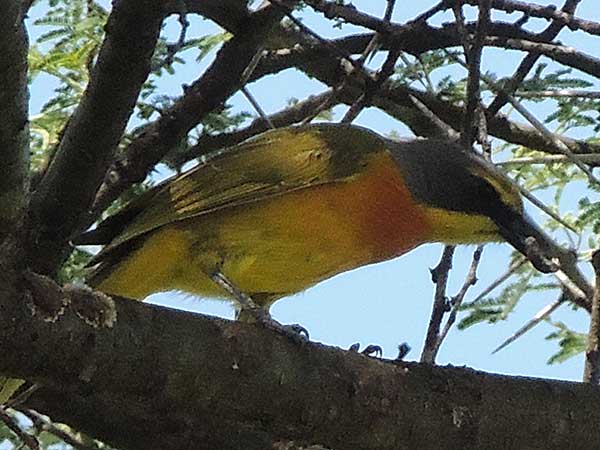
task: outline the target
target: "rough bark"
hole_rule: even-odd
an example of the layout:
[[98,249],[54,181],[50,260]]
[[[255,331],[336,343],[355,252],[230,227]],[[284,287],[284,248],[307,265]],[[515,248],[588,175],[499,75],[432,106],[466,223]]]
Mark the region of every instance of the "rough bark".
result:
[[28,119],[27,61],[28,41],[26,31],[21,16],[21,2],[16,0],[5,0],[0,5],[0,75],[0,230],[0,242],[20,225],[27,197],[29,150]]
[[41,382],[46,385],[30,399],[29,406],[124,449],[266,449],[278,442],[296,441],[338,449],[451,449],[464,448],[491,449],[596,449],[600,438],[598,403],[600,388],[574,383],[492,375],[466,369],[384,361],[310,342],[300,346],[282,336],[253,325],[236,323],[115,298],[116,321],[111,326],[87,324],[96,313],[109,305],[103,298],[74,288],[62,289],[36,277],[29,279],[31,305],[49,305],[57,298],[70,300],[65,312],[54,322],[43,321],[39,313],[32,315],[25,302],[5,302],[2,321],[14,325],[0,329],[0,347],[14,349],[0,361],[0,372]]
[[36,245],[30,249],[30,265],[40,272],[53,275],[68,253],[68,241],[81,224],[81,213],[89,208],[107,169],[134,107],[141,88],[151,69],[151,60],[165,13],[163,7],[153,0],[121,0],[114,3],[106,28],[107,35],[101,49],[88,86],[75,112],[68,122],[56,154],[33,196],[31,213],[34,231],[31,241]]

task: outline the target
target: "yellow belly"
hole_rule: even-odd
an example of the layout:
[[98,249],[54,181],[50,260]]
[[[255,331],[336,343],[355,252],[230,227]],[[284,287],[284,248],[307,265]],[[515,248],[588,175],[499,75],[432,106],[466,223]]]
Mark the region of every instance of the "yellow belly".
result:
[[310,198],[310,205],[302,205],[303,195],[288,195],[284,198],[241,207],[236,212],[216,213],[208,217],[191,219],[162,228],[149,236],[142,247],[124,261],[98,288],[110,293],[142,299],[150,293],[175,289],[206,297],[222,297],[226,294],[206,276],[218,269],[240,289],[249,295],[266,294],[272,300],[304,289],[330,276],[367,263],[374,257],[369,245],[357,245],[360,237],[356,226],[328,205],[315,204],[315,198]]

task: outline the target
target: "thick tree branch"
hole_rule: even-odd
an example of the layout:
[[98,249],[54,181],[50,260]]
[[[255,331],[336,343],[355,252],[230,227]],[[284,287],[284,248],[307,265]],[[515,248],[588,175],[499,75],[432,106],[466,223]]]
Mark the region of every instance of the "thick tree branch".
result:
[[91,221],[127,188],[135,183],[143,181],[152,168],[179,142],[186,137],[188,132],[201,121],[204,116],[220,106],[243,85],[243,73],[261,47],[262,43],[269,34],[273,26],[281,20],[283,13],[278,7],[269,6],[252,14],[234,37],[223,45],[211,67],[196,81],[186,89],[184,95],[162,114],[158,120],[146,127],[142,134],[131,143],[124,153],[124,158],[114,163],[106,177],[93,205],[93,210],[87,222]]
[[242,28],[250,13],[248,10],[246,0],[170,0],[170,4],[165,7],[170,7],[169,13],[178,13],[181,8],[180,5],[183,1],[187,12],[197,14],[213,21],[228,31],[235,34]]
[[151,58],[159,35],[162,21],[165,13],[160,3],[153,0],[121,0],[114,3],[106,28],[106,35],[88,86],[80,103],[67,125],[55,156],[32,198],[31,213],[34,236],[30,240],[30,262],[39,272],[53,274],[62,262],[68,250],[68,240],[81,224],[82,211],[87,211],[102,180],[132,112],[142,86],[150,71]]
[[[286,338],[256,326],[220,320],[115,298],[116,321],[110,326],[90,326],[78,317],[84,315],[77,305],[96,305],[99,299],[90,292],[42,284],[36,288],[39,277],[30,277],[30,301],[3,298],[3,319],[12,326],[0,328],[0,347],[13,349],[0,360],[0,372],[29,379],[46,384],[30,398],[28,405],[123,449],[270,449],[274,442],[297,440],[340,450],[418,448],[422,449],[493,448],[497,441],[500,448],[528,448],[561,449],[576,441],[581,449],[595,449],[600,437],[598,404],[600,390],[580,384],[488,375],[458,368],[437,368],[425,365],[379,361],[357,354],[309,343],[299,347]],[[69,301],[66,312],[53,323],[42,320],[25,305],[46,304],[48,291]],[[525,421],[529,424],[528,433],[513,433]]]
[[21,16],[21,2],[17,0],[7,0],[0,3],[0,74],[0,221],[0,242],[22,222],[27,193],[29,153],[29,140],[27,112],[28,108],[27,63],[28,39]]

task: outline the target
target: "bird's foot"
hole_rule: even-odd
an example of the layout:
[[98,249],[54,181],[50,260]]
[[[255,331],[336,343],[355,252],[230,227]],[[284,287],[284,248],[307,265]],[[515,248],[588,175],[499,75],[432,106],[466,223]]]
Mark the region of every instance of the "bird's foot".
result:
[[231,295],[238,302],[239,306],[236,316],[236,320],[249,323],[258,323],[267,328],[275,331],[287,337],[298,343],[302,343],[309,339],[308,331],[303,327],[297,324],[287,325],[283,325],[272,318],[267,307],[260,306],[254,301],[252,297],[247,295],[225,276],[220,270],[217,270],[209,276],[213,281]]
[[[381,346],[373,344],[371,344],[364,348],[362,352],[359,352],[364,355],[369,356],[381,357],[383,352]],[[356,352],[358,352],[360,347],[360,343],[354,343],[349,349],[349,351]]]
[[398,356],[396,357],[396,361],[403,361],[403,360],[407,355],[410,352],[411,348],[409,344],[405,342],[404,342],[398,346]]
[[256,307],[251,308],[243,308],[238,312],[237,319],[244,322],[256,323],[285,336],[297,343],[303,343],[309,340],[309,334],[306,328],[298,324],[291,324],[285,325],[273,319],[271,315],[266,308]]

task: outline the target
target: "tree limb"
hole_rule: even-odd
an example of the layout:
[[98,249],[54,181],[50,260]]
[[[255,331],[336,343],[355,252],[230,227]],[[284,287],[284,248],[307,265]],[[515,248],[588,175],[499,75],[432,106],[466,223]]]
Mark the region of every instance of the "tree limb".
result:
[[28,41],[26,31],[21,17],[21,2],[17,0],[7,0],[0,3],[0,40],[0,118],[0,198],[0,242],[17,227],[22,223],[28,188],[29,150],[29,134],[27,114],[28,112],[27,63]]
[[106,28],[106,35],[90,80],[82,99],[66,127],[55,156],[32,198],[31,212],[34,235],[30,240],[34,245],[30,249],[30,261],[37,271],[50,274],[55,272],[68,252],[68,240],[81,224],[82,211],[87,211],[102,180],[132,112],[142,86],[150,71],[151,59],[160,31],[165,12],[159,2],[152,0],[121,0],[114,3]]
[[[515,11],[520,11],[530,16],[552,20],[561,26],[567,26],[571,31],[581,30],[594,35],[600,35],[600,23],[582,19],[573,16],[573,11],[563,9],[559,10],[553,5],[549,5],[545,6],[538,4],[521,1],[507,0],[492,0],[492,8],[502,10],[511,13]],[[472,5],[477,5],[479,0],[466,0],[466,2]]]
[[[178,166],[180,166],[191,160],[205,156],[214,151],[235,145],[255,135],[263,132],[269,129],[268,123],[262,118],[258,116],[249,126],[230,132],[226,132],[212,135],[208,134],[201,135],[195,144],[181,153],[177,153],[173,158],[168,157]],[[301,122],[306,118],[312,116],[315,110],[326,100],[330,97],[330,91],[325,92],[307,98],[268,116],[269,121],[273,126],[277,128],[286,126]]]
[[[522,82],[538,60],[541,55],[535,51],[525,56],[519,65],[513,76],[508,79],[504,87],[504,91],[512,94]],[[564,21],[553,20],[550,24],[541,34],[545,40],[550,41],[554,40],[558,35],[564,26]],[[496,98],[492,101],[488,107],[488,114],[495,114],[506,104],[508,100],[505,95],[497,94]],[[566,0],[561,12],[564,14],[573,14],[580,0]]]
[[185,89],[184,95],[162,114],[160,118],[146,127],[142,133],[126,149],[123,158],[113,163],[96,198],[88,221],[88,225],[114,200],[127,188],[135,183],[143,181],[152,168],[179,142],[186,137],[189,131],[201,121],[203,117],[221,105],[242,86],[242,75],[274,25],[280,21],[284,13],[275,6],[270,6],[251,14],[243,27],[231,40],[224,44],[210,68],[196,81]]
[[170,0],[170,4],[167,7],[171,13],[178,13],[180,8],[179,3],[183,1],[187,12],[194,13],[202,16],[213,21],[228,31],[235,34],[242,28],[250,13],[248,10],[246,0]]
[[[0,328],[0,347],[13,349],[0,360],[0,373],[27,378],[46,385],[31,396],[27,405],[123,449],[270,449],[274,442],[297,440],[338,450],[418,448],[422,449],[499,448],[563,449],[576,440],[582,449],[595,449],[600,437],[598,403],[600,390],[582,384],[488,375],[466,369],[374,360],[359,354],[311,343],[299,347],[285,337],[254,325],[226,321],[115,298],[116,321],[110,326],[89,326],[74,305],[95,305],[99,299],[92,292],[69,287],[61,288],[43,283],[43,289],[30,288],[30,304],[47,302],[43,294],[54,290],[70,301],[64,314],[53,323],[42,320],[18,298],[3,298],[3,319],[12,326]],[[524,420],[529,424],[528,433],[513,433]],[[31,277],[30,283],[38,282],[41,277]]]
[[[439,130],[414,104],[410,96],[415,97],[446,123],[456,130],[460,129],[464,110],[450,101],[438,96],[399,84],[385,85],[374,95],[373,104],[409,126],[416,134],[424,136],[435,135]],[[284,49],[272,52],[264,58],[256,69],[251,80],[279,72],[291,67],[296,67],[329,86],[336,86],[341,77],[349,76],[338,58],[337,65],[332,63],[336,58],[325,46],[315,43],[309,46],[301,46],[291,49]],[[552,154],[558,153],[556,149],[531,126],[514,122],[500,113],[493,116],[487,116],[488,133],[505,141]],[[353,74],[353,82],[346,85],[342,91],[337,94],[339,100],[347,104],[352,104],[363,91],[363,80],[357,74]],[[585,154],[600,153],[600,145],[556,135],[576,154]],[[362,36],[355,36],[365,45],[369,42]],[[356,42],[350,46],[355,49]]]

